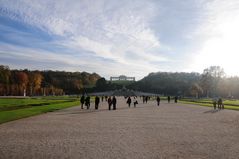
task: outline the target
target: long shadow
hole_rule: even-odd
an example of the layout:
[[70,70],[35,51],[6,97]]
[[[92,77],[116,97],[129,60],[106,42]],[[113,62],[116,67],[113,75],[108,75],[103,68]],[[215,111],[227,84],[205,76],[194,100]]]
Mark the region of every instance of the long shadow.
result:
[[133,107],[131,106],[130,108],[127,106],[128,107],[124,107],[116,108],[116,110],[110,109],[112,110],[104,109],[97,109],[99,110],[91,109],[82,109],[79,111],[71,112],[57,113],[57,115],[61,115],[74,114],[82,114],[95,113],[107,111],[111,112],[110,111],[124,110],[129,109],[136,109],[144,108],[144,106],[142,107],[143,106],[139,107]]
[[214,109],[216,110],[210,110],[203,113],[216,113],[220,111],[219,109]]

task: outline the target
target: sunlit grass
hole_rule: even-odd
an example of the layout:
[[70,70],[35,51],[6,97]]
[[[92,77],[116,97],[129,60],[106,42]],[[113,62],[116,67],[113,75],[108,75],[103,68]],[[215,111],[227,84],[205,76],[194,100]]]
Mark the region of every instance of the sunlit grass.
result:
[[[192,101],[191,99],[191,101],[187,99],[185,99],[187,100],[183,99],[179,101],[180,103],[189,104],[198,105],[202,106],[213,107],[213,105],[212,100],[206,99],[199,100],[197,99],[196,101]],[[227,109],[235,110],[239,110],[239,100],[226,100],[222,103],[224,103],[224,108]]]
[[44,113],[53,111],[70,107],[75,106],[80,104],[78,99],[77,98],[73,99],[65,99],[63,100],[55,99],[35,98],[31,98],[27,99],[0,99],[0,123],[2,123],[18,119],[27,117]]

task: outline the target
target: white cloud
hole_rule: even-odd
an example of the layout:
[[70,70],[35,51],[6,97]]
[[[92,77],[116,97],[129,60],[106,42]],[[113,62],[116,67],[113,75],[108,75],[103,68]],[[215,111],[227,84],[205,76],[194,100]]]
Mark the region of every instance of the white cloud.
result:
[[0,1],[1,8],[5,11],[0,12],[15,20],[21,21],[32,26],[37,27],[50,34],[60,36],[62,40],[55,40],[55,44],[64,46],[67,50],[72,50],[81,54],[81,52],[92,52],[96,57],[100,57],[112,60],[117,62],[120,64],[129,66],[128,69],[132,68],[133,72],[137,67],[141,68],[141,72],[151,71],[155,70],[154,65],[151,65],[152,60],[160,62],[169,60],[165,57],[161,56],[158,52],[160,49],[160,41],[150,26],[151,21],[157,13],[157,10],[152,1],[145,1],[141,0],[132,2],[127,0],[120,1],[92,0],[71,1],[57,0],[50,1],[26,0],[10,1]]
[[1,61],[0,59],[1,64],[9,65],[13,69],[26,68],[30,69],[47,70],[54,70],[77,71],[84,71],[95,72],[109,79],[110,76],[115,76],[120,74],[124,74],[130,76],[136,76],[137,80],[145,76],[145,71],[147,72],[156,71],[156,69],[152,69],[151,67],[138,64],[137,63],[133,64],[126,64],[122,65],[121,63],[108,61],[107,60],[88,55],[89,56],[77,56],[73,57],[70,55],[60,53],[60,54],[39,49],[35,49],[23,47],[2,43],[0,43],[0,53]]
[[79,37],[74,37],[67,41],[66,42],[65,44],[63,41],[63,45],[70,47],[77,50],[77,48],[81,48],[85,50],[93,52],[97,55],[100,56],[104,55],[106,57],[110,58],[114,58],[113,54],[111,52],[111,46],[106,44],[103,44],[97,41],[94,41],[86,37],[82,36],[77,36]]

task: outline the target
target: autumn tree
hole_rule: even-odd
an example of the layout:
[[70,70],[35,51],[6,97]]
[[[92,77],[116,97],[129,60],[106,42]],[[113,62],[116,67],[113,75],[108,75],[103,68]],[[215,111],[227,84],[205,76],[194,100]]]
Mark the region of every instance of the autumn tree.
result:
[[9,67],[7,66],[0,65],[0,95],[8,95],[9,91],[9,85],[11,73]]
[[26,89],[29,81],[27,73],[23,72],[17,72],[16,75],[19,87],[19,95],[24,95],[25,97],[26,93]]
[[39,93],[39,89],[41,88],[41,84],[43,79],[43,75],[42,77],[41,73],[37,72],[31,72],[29,75],[29,81],[30,93],[31,97],[32,95],[36,95],[36,93]]

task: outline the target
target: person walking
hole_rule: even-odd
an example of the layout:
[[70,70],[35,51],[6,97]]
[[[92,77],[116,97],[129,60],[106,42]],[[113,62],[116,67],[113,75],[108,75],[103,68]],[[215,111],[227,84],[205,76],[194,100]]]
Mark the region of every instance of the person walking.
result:
[[113,106],[113,110],[116,110],[116,105],[117,101],[115,96],[113,96],[112,102]]
[[85,100],[85,96],[83,95],[82,94],[80,101],[81,105],[81,109],[83,109],[84,104]]
[[215,97],[213,100],[213,104],[214,110],[216,109],[217,101]]
[[87,107],[88,110],[90,107],[90,96],[87,96],[85,100],[85,104]]
[[130,108],[131,103],[131,99],[132,98],[128,97],[127,102],[127,103]]
[[168,99],[168,103],[170,103],[170,96],[168,96],[167,99]]
[[178,100],[178,97],[176,95],[174,99],[175,101],[176,104]]
[[222,109],[222,103],[223,105],[222,100],[220,97],[218,100],[218,109]]
[[107,102],[108,100],[108,105],[110,111],[111,109],[112,101],[110,96],[109,98],[108,96]]
[[95,98],[95,109],[97,110],[99,106],[100,100],[100,99],[97,95]]
[[158,95],[156,101],[157,99],[157,104],[159,107],[160,103],[160,97]]
[[145,99],[146,104],[147,104],[149,97],[147,95]]
[[133,102],[135,108],[138,103],[137,98],[137,97],[134,97]]
[[108,101],[108,96],[105,96],[105,101]]

